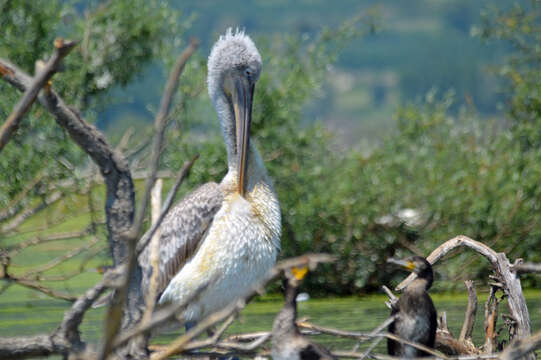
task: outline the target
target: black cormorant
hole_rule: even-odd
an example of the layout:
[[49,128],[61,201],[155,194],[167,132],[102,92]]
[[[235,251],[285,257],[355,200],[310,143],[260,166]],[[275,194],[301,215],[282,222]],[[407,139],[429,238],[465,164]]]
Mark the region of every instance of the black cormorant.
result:
[[[388,329],[390,333],[394,334],[405,340],[417,343],[433,348],[435,340],[437,324],[437,315],[436,310],[430,297],[427,292],[433,282],[433,272],[432,267],[428,261],[422,257],[418,256],[414,256],[403,260],[399,260],[391,258],[386,261],[418,274],[417,278],[408,285],[399,299],[392,307],[391,315],[396,317],[394,322],[390,324]],[[387,346],[389,355],[397,356],[407,358],[430,356],[426,352],[408,345],[403,344],[394,340],[388,339]]]
[[294,268],[286,272],[286,280],[284,280],[285,294],[285,304],[275,319],[273,324],[271,353],[273,360],[328,360],[335,359],[328,350],[317,344],[311,343],[309,340],[302,336],[296,324],[297,312],[297,304],[296,299],[300,282],[309,269],[305,267],[300,269]]

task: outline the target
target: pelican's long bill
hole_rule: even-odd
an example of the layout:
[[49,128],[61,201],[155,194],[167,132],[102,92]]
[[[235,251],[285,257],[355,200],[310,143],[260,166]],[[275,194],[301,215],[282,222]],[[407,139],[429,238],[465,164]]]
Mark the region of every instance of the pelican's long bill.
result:
[[242,197],[244,196],[245,190],[245,175],[248,162],[248,150],[250,133],[250,129],[252,113],[252,103],[254,90],[254,86],[250,84],[247,78],[237,74],[234,79],[234,85],[232,97],[235,116],[236,130],[236,141],[238,160],[237,166],[238,174],[238,191]]

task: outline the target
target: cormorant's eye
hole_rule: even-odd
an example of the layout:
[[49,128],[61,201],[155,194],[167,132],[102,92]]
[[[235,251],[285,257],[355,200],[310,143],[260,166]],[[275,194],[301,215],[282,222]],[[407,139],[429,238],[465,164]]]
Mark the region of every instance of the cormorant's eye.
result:
[[244,71],[244,75],[245,73],[246,77],[251,78],[253,74],[253,70],[250,68],[245,68]]

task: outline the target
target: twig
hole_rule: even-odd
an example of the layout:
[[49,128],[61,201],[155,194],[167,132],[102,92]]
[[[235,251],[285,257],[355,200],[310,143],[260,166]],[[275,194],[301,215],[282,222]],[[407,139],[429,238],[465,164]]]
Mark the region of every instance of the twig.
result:
[[40,284],[40,282],[24,278],[15,277],[10,275],[9,277],[4,279],[9,281],[28,288],[39,291],[51,297],[72,302],[76,301],[76,297],[62,292],[51,289]]
[[393,308],[398,300],[399,298],[395,296],[392,292],[387,286],[383,285],[382,288],[382,290],[386,293],[389,298],[389,299],[388,303],[387,300],[385,303],[389,309],[393,309]]
[[31,246],[39,245],[44,243],[63,240],[67,240],[75,238],[78,238],[83,236],[88,235],[88,230],[84,230],[79,232],[71,232],[56,234],[45,236],[38,236],[18,244],[13,248],[9,250],[9,256],[13,257],[21,251]]
[[366,340],[370,338],[370,334],[361,332],[348,331],[316,325],[305,321],[297,321],[297,326],[302,329],[314,331],[320,333],[339,337]]
[[541,330],[533,335],[527,338],[523,339],[517,339],[507,346],[505,350],[501,353],[499,358],[502,360],[513,360],[522,358],[525,355],[537,349],[541,348]]
[[192,329],[178,338],[163,351],[155,354],[150,358],[153,360],[160,360],[177,353],[182,352],[191,341],[200,334],[212,326],[228,317],[232,314],[236,314],[246,305],[247,299],[251,298],[256,294],[261,292],[266,284],[280,275],[283,271],[292,267],[307,266],[314,268],[320,263],[333,262],[335,258],[326,254],[307,254],[302,256],[285,260],[275,265],[266,275],[263,281],[253,286],[251,290],[242,298],[230,304],[226,307],[209,315],[201,321]]
[[442,353],[421,344],[405,340],[393,334],[389,333],[384,333],[381,335],[387,338],[416,348],[434,356],[440,358],[445,359],[449,359],[447,356]]
[[[370,333],[370,336],[374,336],[379,333],[386,327],[395,321],[397,315],[393,315],[388,318],[381,324]],[[363,354],[362,353],[361,359],[363,359],[370,355],[370,354],[375,347],[383,340],[383,337],[379,337],[374,340]],[[357,344],[353,351],[357,351],[358,342]]]
[[187,350],[188,344],[196,337],[217,323],[227,318],[233,314],[237,313],[245,307],[246,303],[244,298],[230,304],[226,307],[208,316],[196,325],[196,326],[186,333],[180,336],[163,351],[152,355],[150,360],[162,360],[172,355],[180,353],[185,350]]
[[519,274],[530,273],[541,273],[541,264],[539,263],[534,263],[528,262],[526,263],[521,263],[511,266],[511,271],[513,271]]
[[33,269],[29,271],[22,276],[24,278],[29,278],[31,277],[49,270],[66,261],[78,255],[92,247],[101,240],[95,236],[91,241],[77,248],[72,250],[53,260],[39,267]]
[[36,206],[26,208],[6,224],[2,226],[1,231],[3,233],[7,233],[12,231],[28,218],[34,215],[62,198],[63,193],[59,191],[56,191],[46,197],[43,202],[42,202]]
[[0,129],[0,153],[18,127],[20,122],[32,105],[41,89],[46,85],[49,80],[57,71],[61,61],[74,47],[77,43],[67,40],[65,41],[61,38],[57,38],[54,42],[54,51],[52,56],[31,82],[27,88],[24,94]]
[[193,350],[214,345],[218,342],[219,339],[227,329],[233,322],[235,320],[235,316],[231,315],[226,320],[214,334],[210,337],[204,340],[200,341],[193,342],[189,344],[185,347],[185,350]]
[[484,352],[489,353],[494,353],[497,349],[497,343],[496,338],[497,334],[496,323],[497,325],[498,305],[498,301],[495,294],[498,289],[493,286],[491,286],[489,295],[486,303],[485,304],[485,321],[484,325],[485,331],[485,342],[483,346]]
[[466,288],[468,292],[468,303],[467,308],[465,314],[465,319],[458,340],[461,342],[467,341],[471,341],[471,339],[475,322],[477,309],[477,304],[478,300],[474,284],[474,282],[468,279],[465,283]]
[[269,331],[268,333],[263,334],[257,338],[250,342],[246,344],[242,343],[238,343],[225,340],[220,342],[216,344],[216,347],[225,349],[229,350],[233,350],[243,352],[248,352],[252,351],[264,343],[269,340],[272,335]]
[[[113,293],[113,298],[110,304],[104,333],[103,346],[99,356],[100,359],[105,359],[111,351],[115,338],[119,331],[121,324],[121,316],[123,305],[128,297],[128,293],[131,294],[130,298],[141,296],[139,286],[139,284],[130,286],[137,264],[136,244],[143,225],[143,221],[149,201],[151,191],[155,181],[159,165],[164,133],[167,124],[166,120],[169,113],[172,98],[178,86],[179,79],[186,63],[198,46],[198,40],[192,40],[189,46],[181,55],[176,62],[167,82],[166,89],[163,95],[159,111],[155,119],[155,132],[150,159],[150,173],[145,185],[145,190],[134,220],[128,232],[123,234],[123,239],[127,246],[128,252],[125,261],[127,264],[127,273],[125,285]],[[141,315],[133,314],[131,315],[138,320]]]
[[176,179],[175,183],[169,192],[166,198],[162,211],[160,215],[156,221],[148,231],[142,236],[137,245],[136,250],[136,256],[139,256],[140,254],[145,248],[161,224],[163,220],[169,211],[174,201],[177,192],[180,186],[189,172],[191,168],[195,162],[199,157],[197,153],[190,161],[185,163],[182,168],[179,172]]
[[[144,324],[149,321],[155,306],[158,288],[159,268],[158,269],[159,264],[160,236],[159,228],[152,238],[151,241],[150,261],[152,268],[152,273],[149,281],[148,292],[145,300],[146,306],[142,318],[141,323]],[[155,225],[159,217],[161,210],[161,196],[163,181],[159,178],[153,187],[151,197],[151,224]]]
[[3,221],[15,215],[19,210],[21,201],[26,198],[27,194],[40,183],[44,176],[44,170],[42,167],[34,177],[33,180],[26,184],[24,188],[18,193],[14,196],[7,206],[5,210],[0,211],[0,221]]
[[146,181],[144,194],[134,222],[134,227],[131,231],[135,234],[134,238],[139,234],[148,203],[150,198],[150,194],[156,178],[156,174],[159,167],[159,163],[162,147],[164,133],[167,123],[167,119],[169,114],[173,96],[177,89],[180,77],[187,62],[199,45],[198,39],[192,39],[188,47],[178,58],[169,77],[164,93],[162,97],[159,111],[155,119],[154,124],[156,133],[152,145],[150,165],[150,173]]
[[[498,253],[484,244],[469,238],[467,236],[459,235],[441,245],[430,254],[427,259],[431,264],[435,264],[439,260],[455,249],[462,247],[467,247],[479,253],[488,259],[497,275],[505,285],[503,290],[508,297],[508,305],[511,316],[516,320],[516,335],[520,338],[524,338],[530,336],[531,332],[529,314],[525,299],[522,290],[520,280],[511,269],[511,264],[504,253]],[[397,286],[397,291],[405,288],[416,276],[412,274]]]
[[118,336],[113,345],[113,349],[123,345],[124,344],[134,337],[149,331],[164,324],[169,320],[175,318],[177,314],[187,307],[190,303],[196,300],[210,284],[213,280],[210,281],[202,285],[187,299],[184,302],[171,305],[154,313],[152,317],[148,322],[139,324],[130,329],[127,329]]

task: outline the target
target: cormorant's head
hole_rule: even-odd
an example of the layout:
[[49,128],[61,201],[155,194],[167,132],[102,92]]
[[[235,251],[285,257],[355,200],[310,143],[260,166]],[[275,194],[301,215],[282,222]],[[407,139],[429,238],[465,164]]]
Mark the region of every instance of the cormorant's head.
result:
[[298,267],[294,267],[284,270],[284,274],[285,276],[282,281],[282,285],[285,293],[286,300],[291,302],[295,301],[300,284],[308,272],[308,267],[304,266],[299,268]]
[[432,284],[433,278],[433,270],[431,264],[424,258],[420,256],[412,256],[403,260],[391,258],[387,259],[387,262],[392,264],[397,265],[402,268],[410,271],[416,274],[418,278],[425,279],[429,282],[428,288]]

